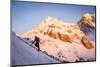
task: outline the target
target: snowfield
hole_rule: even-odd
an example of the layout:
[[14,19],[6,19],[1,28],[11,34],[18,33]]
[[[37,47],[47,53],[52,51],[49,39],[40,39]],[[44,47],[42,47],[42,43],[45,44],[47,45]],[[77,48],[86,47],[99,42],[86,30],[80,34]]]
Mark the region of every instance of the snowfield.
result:
[[40,47],[42,51],[46,51],[48,54],[58,58],[63,62],[69,62],[84,61],[94,61],[95,59],[95,45],[94,43],[94,48],[90,49],[85,48],[82,43],[78,41],[79,42],[75,41],[77,42],[68,43],[70,42],[65,43],[67,42],[62,42],[62,41],[58,39],[54,39],[48,36],[49,35],[45,36],[41,34],[42,35],[37,35],[39,36],[43,39],[42,40],[40,43]]
[[11,58],[12,62],[11,60],[13,66],[14,65],[21,65],[34,64],[41,64],[54,63],[62,63],[46,55],[41,52],[39,52],[34,48],[31,47],[25,43],[17,37],[16,37],[14,33],[12,33],[12,37],[11,50]]

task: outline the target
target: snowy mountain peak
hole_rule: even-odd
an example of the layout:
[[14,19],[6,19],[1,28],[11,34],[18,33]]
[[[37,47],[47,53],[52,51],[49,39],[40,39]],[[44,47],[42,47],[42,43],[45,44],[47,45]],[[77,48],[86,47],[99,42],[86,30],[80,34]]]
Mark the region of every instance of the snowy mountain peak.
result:
[[58,25],[59,23],[59,25],[64,23],[64,22],[54,17],[49,16],[40,24],[50,25],[54,24],[52,25]]
[[83,15],[83,16],[79,22],[77,22],[81,25],[82,24],[88,24],[86,26],[90,27],[94,27],[95,29],[95,15],[93,14],[87,14]]
[[48,16],[45,20],[47,22],[51,22],[49,21],[54,20],[56,19],[50,16]]
[[[85,31],[80,29],[82,28],[83,29],[87,27],[87,25],[91,24],[92,21],[92,20],[91,16],[93,16],[89,14],[85,14],[85,16],[84,14],[82,18],[79,23],[79,24],[70,23],[66,23],[66,22],[60,20],[53,17],[48,16],[45,20],[38,25],[35,29],[27,33],[21,35],[22,37],[27,38],[31,38],[35,36],[37,36],[41,38],[42,39],[43,39],[42,36],[48,36],[54,39],[60,39],[62,41],[67,42],[71,42],[69,43],[76,41],[81,41],[82,37],[86,36],[89,37],[83,32]],[[83,28],[82,26],[85,24],[85,25]],[[91,21],[91,22],[89,21],[90,19]],[[88,47],[91,48],[93,47]],[[87,47],[86,45],[85,47]],[[90,24],[87,24],[88,23]]]
[[[25,33],[21,35],[19,35],[23,38],[31,38],[29,39],[34,40],[35,35],[36,36],[40,38],[40,48],[42,51],[46,51],[48,54],[60,59],[62,61],[70,62],[81,61],[94,60],[95,58],[95,43],[96,42],[92,41],[91,37],[90,37],[85,33],[89,32],[90,32],[90,33],[87,34],[90,34],[92,32],[90,31],[94,31],[95,27],[93,26],[95,22],[94,23],[95,19],[94,15],[88,14],[86,14],[84,15],[83,16],[78,23],[78,24],[71,23],[67,23],[63,21],[50,16],[48,17],[42,22],[33,30],[29,32]],[[91,35],[95,37],[95,34]],[[83,59],[80,59],[81,58]]]
[[83,15],[83,19],[82,17],[83,21],[86,21],[83,23],[86,23],[91,26],[94,27],[95,25],[95,16],[96,15],[92,14],[86,13],[88,14]]
[[95,22],[96,24],[95,19],[95,15],[94,14],[90,14],[88,13],[84,15],[83,16],[79,22],[78,23],[79,26],[81,31],[82,31],[90,38],[94,41],[95,41]]

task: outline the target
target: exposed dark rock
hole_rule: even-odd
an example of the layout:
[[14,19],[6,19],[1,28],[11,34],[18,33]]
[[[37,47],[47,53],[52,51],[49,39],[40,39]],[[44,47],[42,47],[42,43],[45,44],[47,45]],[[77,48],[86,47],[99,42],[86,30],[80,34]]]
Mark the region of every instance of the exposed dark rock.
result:
[[83,39],[81,41],[85,47],[89,49],[94,48],[93,44],[90,40],[90,39],[85,36],[81,38]]

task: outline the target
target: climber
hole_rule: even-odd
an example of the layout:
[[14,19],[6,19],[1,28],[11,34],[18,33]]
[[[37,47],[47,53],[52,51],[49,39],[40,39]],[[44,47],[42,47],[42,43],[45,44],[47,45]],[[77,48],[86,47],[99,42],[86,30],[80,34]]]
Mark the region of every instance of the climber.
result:
[[35,46],[39,49],[37,50],[40,51],[39,43],[40,41],[39,37],[35,36],[35,38],[33,42],[31,43],[36,45]]

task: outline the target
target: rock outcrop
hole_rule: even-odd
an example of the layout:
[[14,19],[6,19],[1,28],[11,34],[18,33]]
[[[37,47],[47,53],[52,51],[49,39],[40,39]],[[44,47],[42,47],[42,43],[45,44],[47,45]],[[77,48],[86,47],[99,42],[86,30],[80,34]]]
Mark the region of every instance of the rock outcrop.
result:
[[59,34],[59,39],[66,42],[72,43],[72,39],[67,35],[63,34]]
[[59,38],[59,32],[51,30],[46,33],[51,37],[55,39]]
[[94,48],[94,46],[90,39],[88,37],[84,36],[84,38],[83,36],[81,41],[85,47],[89,49]]

